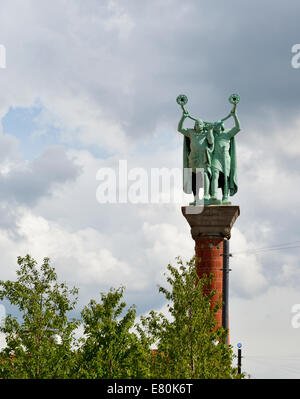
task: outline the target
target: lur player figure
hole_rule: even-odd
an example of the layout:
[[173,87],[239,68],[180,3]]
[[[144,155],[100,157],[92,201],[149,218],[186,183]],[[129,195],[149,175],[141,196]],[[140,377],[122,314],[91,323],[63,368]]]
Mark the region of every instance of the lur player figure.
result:
[[[236,106],[240,99],[239,95],[234,94],[229,97],[229,102],[233,104],[233,108],[229,115],[219,121],[212,123],[197,119],[189,115],[184,106],[188,101],[186,95],[179,95],[176,102],[182,106],[183,114],[178,125],[178,131],[184,135],[183,158],[184,177],[183,186],[184,192],[189,193],[193,192],[194,196],[194,201],[189,205],[198,205],[202,202],[199,197],[199,189],[202,182],[204,186],[204,204],[222,204],[227,205],[231,204],[228,200],[228,194],[232,196],[236,193],[238,188],[237,183],[236,160],[235,136],[240,130],[240,125],[236,113]],[[225,130],[223,122],[233,116],[236,125],[233,128]],[[194,129],[183,129],[183,123],[187,117],[195,121]],[[222,188],[222,200],[217,200],[217,189]],[[203,171],[203,175],[204,181],[199,182],[202,174],[196,172],[200,167]],[[192,174],[185,172],[191,170]]]
[[[210,197],[210,183],[212,175],[211,166],[211,159],[214,147],[214,138],[211,125],[208,129],[205,128],[204,123],[201,119],[196,119],[195,124],[193,129],[184,129],[183,124],[185,120],[190,115],[184,111],[178,125],[178,131],[184,135],[184,155],[183,153],[184,171],[187,167],[192,169],[192,183],[189,175],[188,177],[184,172],[184,191],[188,193],[194,192],[194,201],[190,205],[200,205],[199,190],[202,182],[204,185],[204,202],[208,201]],[[202,176],[197,171],[198,168],[203,168],[203,174],[204,182],[200,181]]]

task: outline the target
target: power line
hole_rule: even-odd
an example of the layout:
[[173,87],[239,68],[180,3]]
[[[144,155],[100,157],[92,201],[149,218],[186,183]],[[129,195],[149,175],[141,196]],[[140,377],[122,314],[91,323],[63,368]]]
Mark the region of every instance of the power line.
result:
[[[250,249],[249,251],[258,251],[262,250],[275,249],[279,247],[292,246],[290,245],[299,244],[300,246],[300,240],[295,241],[286,243],[282,243],[274,245],[273,245],[266,247]],[[238,253],[249,252],[247,251],[242,251],[238,252],[235,253]]]
[[300,248],[300,246],[294,246],[290,247],[283,247],[277,248],[261,251],[252,251],[254,252],[248,251],[247,253],[247,251],[236,254],[237,253],[232,253],[232,256],[235,257],[242,256],[243,254],[248,255],[262,255],[266,253],[266,252],[270,252],[278,250],[292,249],[296,248]]
[[292,244],[300,243],[300,240],[292,242],[279,244],[267,247],[250,249],[245,251],[243,251],[233,252],[232,255],[233,256],[244,254],[253,254],[266,252],[271,251],[287,249],[300,248],[300,245],[294,245]]

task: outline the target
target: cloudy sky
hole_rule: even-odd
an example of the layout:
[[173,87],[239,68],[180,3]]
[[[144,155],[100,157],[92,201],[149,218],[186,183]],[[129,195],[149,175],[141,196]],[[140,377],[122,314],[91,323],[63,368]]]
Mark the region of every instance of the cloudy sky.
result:
[[[231,344],[243,343],[243,368],[254,378],[300,378],[300,329],[292,327],[292,306],[300,302],[299,234],[300,160],[300,70],[292,67],[292,46],[300,42],[299,20],[300,5],[297,0],[206,1],[194,0],[51,0],[2,0],[0,8],[0,42],[6,49],[6,69],[0,69],[0,256],[1,279],[15,279],[16,257],[29,253],[38,260],[49,255],[61,281],[80,288],[79,308],[111,287],[126,286],[126,301],[137,305],[138,314],[165,307],[164,299],[157,291],[157,284],[163,284],[165,267],[179,255],[188,260],[193,254],[194,244],[178,203],[98,203],[96,196],[98,187],[97,172],[105,167],[118,171],[119,160],[126,160],[129,168],[182,168],[182,137],[177,131],[180,109],[175,100],[178,94],[185,93],[189,99],[187,107],[191,114],[206,120],[218,120],[230,112],[229,95],[236,92],[242,97],[237,109],[242,129],[237,137],[239,190],[232,202],[240,206],[241,214],[234,227],[231,240],[230,309]],[[292,248],[257,251],[284,244]]]

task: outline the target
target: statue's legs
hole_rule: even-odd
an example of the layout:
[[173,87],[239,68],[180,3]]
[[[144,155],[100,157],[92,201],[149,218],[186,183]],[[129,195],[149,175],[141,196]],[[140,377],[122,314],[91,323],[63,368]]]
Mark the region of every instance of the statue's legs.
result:
[[204,170],[204,200],[209,200],[210,196],[210,178],[208,173],[207,170]]
[[193,170],[192,175],[192,189],[194,197],[194,202],[190,203],[190,205],[195,205],[200,202],[199,195],[199,190],[201,186],[202,180],[202,176],[200,172],[194,172]]
[[218,169],[214,168],[212,168],[212,175],[211,190],[212,194],[211,198],[214,200],[217,200],[217,191],[218,187],[219,173],[220,173]]
[[230,204],[230,202],[228,200],[228,185],[229,187],[228,181],[229,177],[230,161],[230,156],[228,160],[227,158],[228,153],[226,151],[225,147],[223,147],[223,165],[224,183],[222,189],[222,204]]
[[226,177],[228,176],[224,177],[224,186],[222,190],[222,202],[227,202],[228,200],[228,177]]
[[200,204],[201,201],[199,195],[199,191],[201,187],[204,187],[204,203],[209,200],[210,196],[210,178],[208,173],[206,169],[204,169],[203,172],[193,172],[192,175],[192,189],[194,196],[194,202],[190,203],[190,205],[195,205]]

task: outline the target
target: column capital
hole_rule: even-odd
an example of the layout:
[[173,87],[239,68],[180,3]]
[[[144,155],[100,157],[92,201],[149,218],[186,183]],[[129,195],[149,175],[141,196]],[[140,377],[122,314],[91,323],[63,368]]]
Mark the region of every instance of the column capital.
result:
[[221,237],[224,239],[230,239],[231,233],[231,229],[237,218],[240,214],[240,210],[239,206],[233,205],[206,205],[203,207],[199,206],[199,213],[196,213],[198,206],[185,206],[181,207],[183,215],[190,225],[192,238],[195,240],[202,237]]

